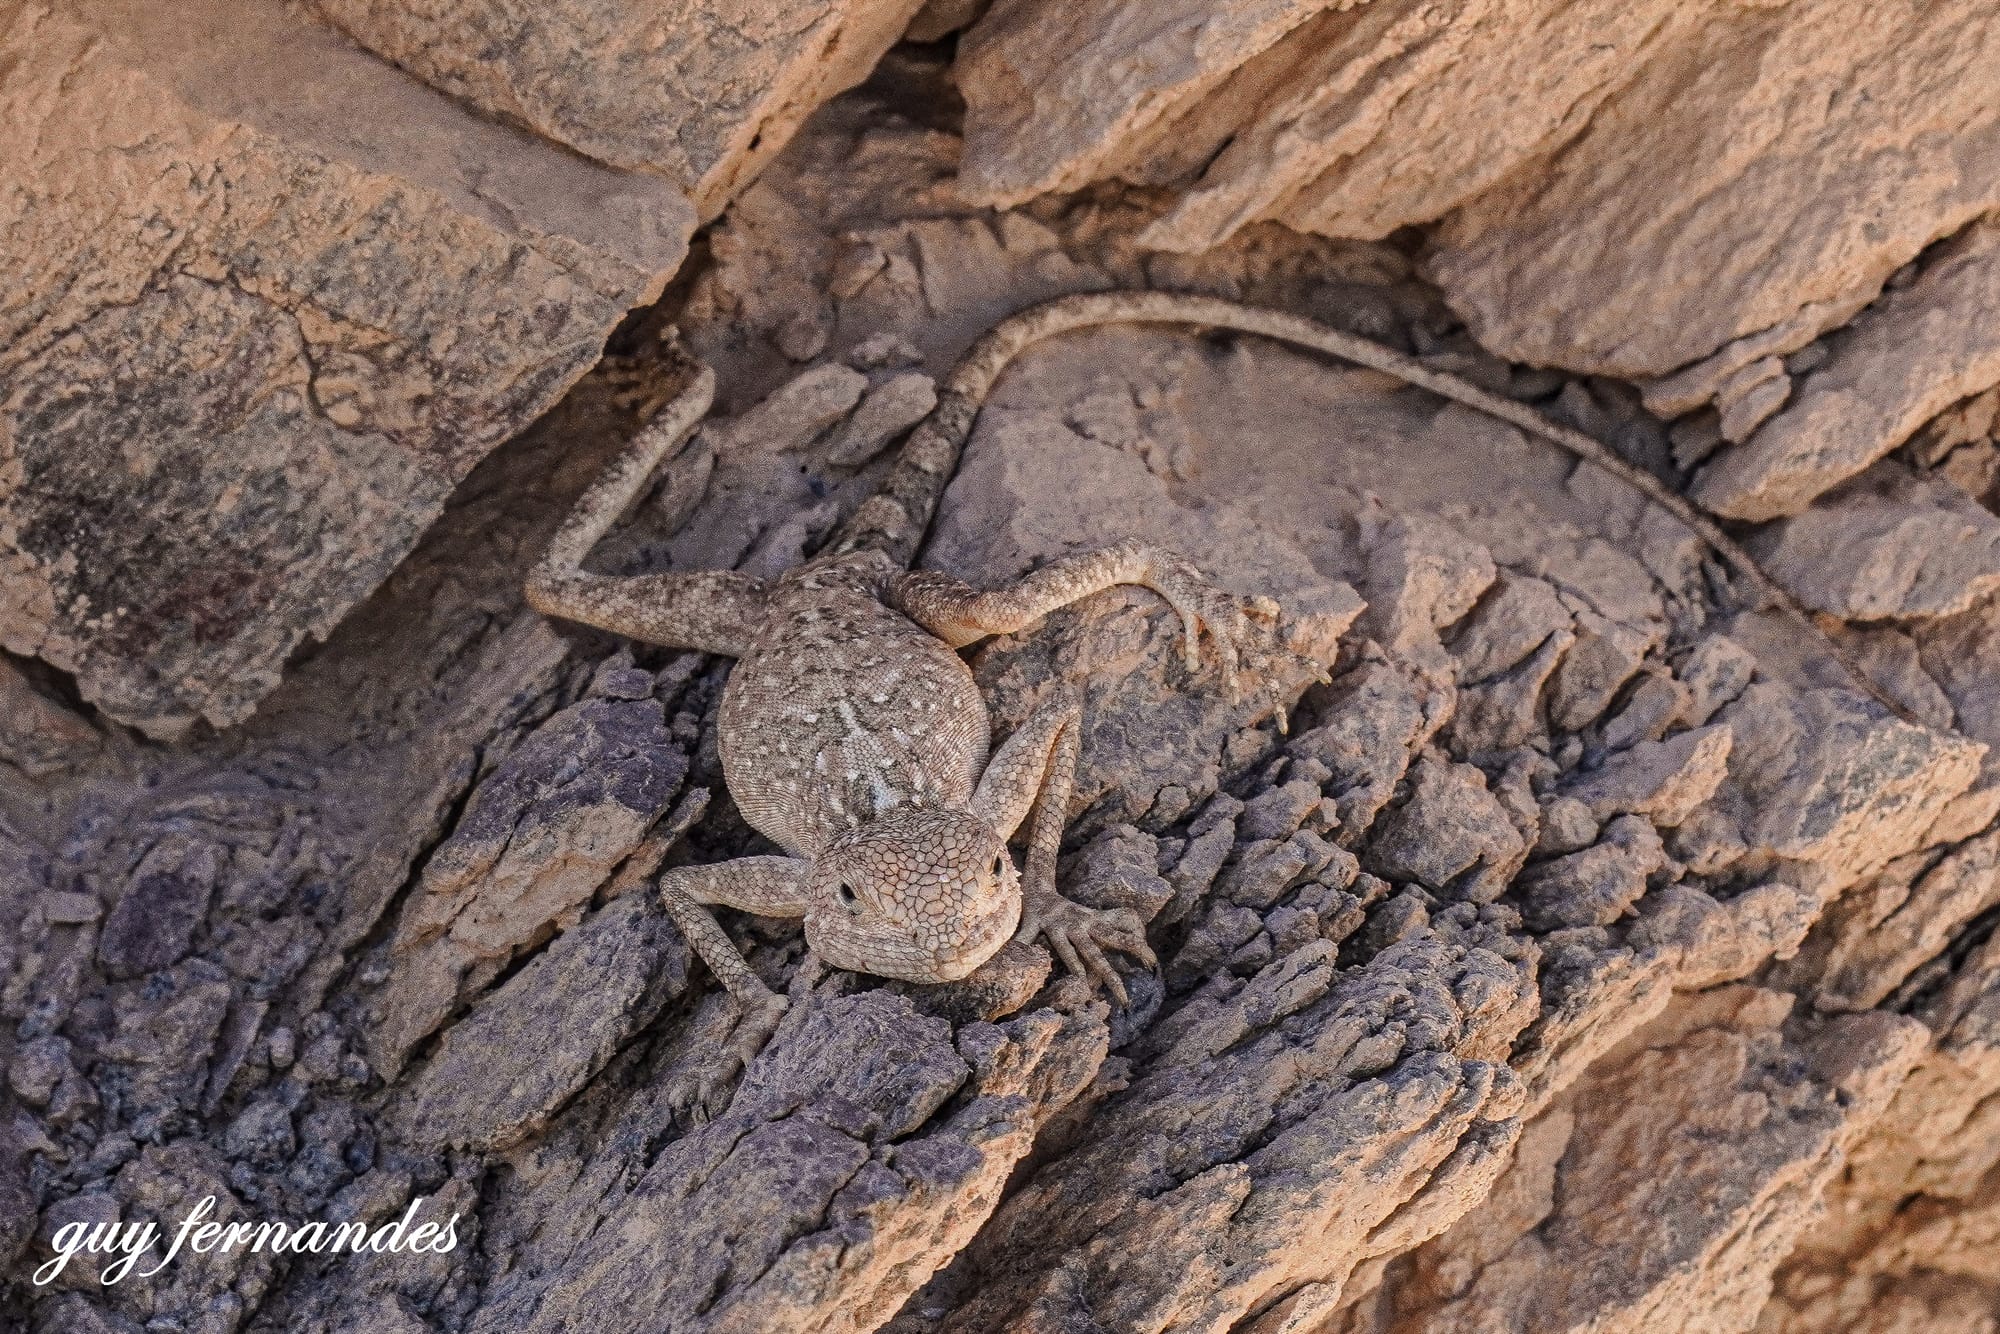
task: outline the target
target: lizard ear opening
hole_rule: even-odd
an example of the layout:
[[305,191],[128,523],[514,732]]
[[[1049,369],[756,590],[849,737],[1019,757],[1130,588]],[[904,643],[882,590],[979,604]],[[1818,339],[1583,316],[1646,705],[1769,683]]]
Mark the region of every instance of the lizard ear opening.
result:
[[844,881],[836,886],[835,895],[836,899],[843,908],[852,915],[859,915],[860,907],[858,896],[852,887]]

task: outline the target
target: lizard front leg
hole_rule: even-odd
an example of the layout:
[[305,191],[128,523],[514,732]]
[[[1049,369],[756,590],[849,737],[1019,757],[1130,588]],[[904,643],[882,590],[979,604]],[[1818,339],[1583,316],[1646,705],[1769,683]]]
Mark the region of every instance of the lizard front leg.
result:
[[782,856],[761,856],[704,866],[675,868],[659,881],[660,896],[668,915],[728,992],[739,1012],[731,1033],[717,1052],[717,1058],[680,1079],[669,1091],[669,1101],[678,1108],[712,1107],[722,1087],[764,1048],[788,1008],[788,998],[771,990],[754,972],[705,905],[720,904],[767,916],[798,917],[805,913],[810,862]]
[[1064,689],[1046,699],[991,757],[973,797],[973,812],[1007,838],[1033,813],[1023,880],[1023,912],[1016,939],[1029,941],[1042,934],[1068,970],[1100,983],[1124,1005],[1129,1000],[1124,984],[1105,956],[1107,947],[1130,954],[1150,966],[1157,965],[1138,916],[1129,909],[1091,909],[1063,897],[1056,888],[1056,864],[1079,757],[1081,706],[1073,694]]
[[889,603],[953,647],[962,647],[988,635],[1011,633],[1034,625],[1050,612],[1115,585],[1137,585],[1153,590],[1172,606],[1183,622],[1185,659],[1190,670],[1199,668],[1199,635],[1206,630],[1216,650],[1226,684],[1234,698],[1242,651],[1250,638],[1253,619],[1274,623],[1280,609],[1268,597],[1241,599],[1212,586],[1188,560],[1170,551],[1130,541],[1057,559],[1007,589],[982,591],[940,572],[921,570],[899,574],[886,590]]

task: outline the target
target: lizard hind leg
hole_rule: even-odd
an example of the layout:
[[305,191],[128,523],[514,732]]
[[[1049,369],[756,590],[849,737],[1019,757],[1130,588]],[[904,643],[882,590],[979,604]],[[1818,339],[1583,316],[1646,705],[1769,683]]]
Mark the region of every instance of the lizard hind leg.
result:
[[764,915],[790,917],[803,915],[810,864],[800,859],[766,855],[712,865],[676,868],[663,875],[658,885],[664,908],[693,949],[727,990],[737,1014],[717,1048],[669,1086],[668,1102],[676,1111],[711,1113],[719,1108],[731,1080],[753,1060],[769,1041],[790,1005],[786,997],[772,990],[759,978],[705,905],[722,904]]
[[764,596],[761,582],[732,570],[650,574],[619,578],[587,572],[581,567],[594,546],[641,494],[661,464],[685,442],[708,409],[714,390],[714,373],[701,365],[684,388],[585,492],[525,581],[527,604],[545,615],[580,622],[653,644],[741,656],[748,648],[748,627],[756,625]]
[[1137,914],[1128,908],[1092,909],[1061,896],[1056,887],[1056,866],[1080,753],[1081,706],[1074,693],[1065,688],[1046,698],[989,760],[973,798],[973,812],[1006,838],[1030,819],[1026,864],[1022,879],[1023,911],[1016,938],[1025,942],[1043,935],[1066,969],[1106,988],[1122,1005],[1130,1002],[1124,983],[1105,955],[1107,948],[1123,952],[1151,967],[1158,965]]

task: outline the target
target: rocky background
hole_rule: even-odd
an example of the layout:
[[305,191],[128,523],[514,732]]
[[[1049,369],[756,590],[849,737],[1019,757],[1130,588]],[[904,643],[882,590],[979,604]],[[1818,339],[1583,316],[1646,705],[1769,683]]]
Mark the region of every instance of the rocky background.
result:
[[[1989,1331],[2000,1321],[2000,15],[1976,1],[1636,0],[665,0],[0,1],[0,922],[0,1327],[44,1334],[773,1331]],[[1045,295],[1134,284],[1200,290],[1298,311],[1386,342],[1597,435],[1727,520],[1921,721],[1864,698],[1798,625],[1756,608],[1676,523],[1521,432],[1361,371],[1256,341],[1146,328],[1082,333],[1024,357],[984,415],[923,561],[995,585],[1062,551],[1133,535],[1184,549],[1225,585],[1280,596],[1334,671],[1237,704],[1179,664],[1170,618],[1145,594],[1108,594],[971,655],[1003,728],[1063,680],[1084,692],[1088,730],[1064,880],[1074,897],[1140,911],[1164,962],[1112,1008],[1022,946],[948,989],[833,976],[803,1000],[713,1117],[675,1116],[667,1091],[704,1067],[729,1011],[645,887],[661,860],[734,856],[755,842],[721,787],[713,724],[726,663],[629,646],[527,613],[519,583],[568,504],[680,383],[671,330],[718,369],[719,409],[597,559],[600,569],[784,568],[864,495],[954,356],[995,319]],[[28,1281],[66,1223],[178,1218],[208,1194],[227,1219],[388,1219],[416,1195],[465,1218],[448,1255],[193,1257],[108,1287],[85,1258],[45,1288]],[[803,954],[796,928],[736,916],[728,927],[780,987]]]

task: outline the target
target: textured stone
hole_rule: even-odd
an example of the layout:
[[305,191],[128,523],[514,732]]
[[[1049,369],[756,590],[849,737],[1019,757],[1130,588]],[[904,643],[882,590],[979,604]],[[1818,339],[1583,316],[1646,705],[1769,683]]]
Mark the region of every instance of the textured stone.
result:
[[1441,1228],[1476,1200],[1512,1138],[1519,1088],[1483,1055],[1505,1049],[1528,1014],[1527,969],[1485,924],[1392,946],[1360,970],[1337,977],[1324,944],[1279,961],[1229,1001],[1211,1009],[1094,1118],[1091,1138],[1038,1169],[1008,1200],[941,1284],[939,1294],[964,1298],[945,1326],[956,1334],[1003,1329],[1229,1327],[1282,1296],[1328,1304],[1377,1245],[1407,1244]]
[[1852,620],[1909,619],[1962,612],[2000,587],[2000,519],[1942,479],[1914,474],[1892,461],[1884,461],[1792,518],[1770,525],[1750,545],[1769,573],[1811,608]]
[[1971,922],[2000,902],[2000,835],[1987,834],[1942,853],[1914,853],[1893,863],[1880,874],[1842,894],[1817,926],[1791,972],[1803,982],[1810,979],[1815,1003],[1822,1009],[1853,1011],[1879,1006],[1924,965],[1940,958]]
[[473,463],[551,403],[592,362],[626,309],[655,296],[682,256],[693,213],[665,183],[613,173],[478,119],[273,2],[166,8],[117,0],[15,5],[0,15],[0,64],[9,68],[0,145],[0,232],[9,236],[0,310],[0,644],[74,673],[81,693],[113,717],[164,736],[245,717],[302,639],[320,637],[408,551]]
[[1666,859],[1659,837],[1650,824],[1635,816],[1625,815],[1614,820],[1604,829],[1601,841],[1579,851],[1530,868],[1520,878],[1524,922],[1538,932],[1570,927],[1611,925],[1624,916],[1646,891],[1648,876],[1661,869]]
[[1684,998],[1610,1054],[1523,1131],[1510,1170],[1490,1197],[1446,1234],[1399,1266],[1372,1319],[1347,1326],[1352,1332],[1372,1331],[1748,1329],[1764,1303],[1773,1272],[1818,1214],[1820,1194],[1837,1175],[1842,1153],[1881,1117],[1926,1045],[1921,1025],[1886,1015],[1854,1016],[1781,1032],[1791,996],[1739,985]]
[[973,113],[968,120],[963,186],[973,198],[994,205],[1014,204],[1045,191],[1076,189],[1092,180],[1123,137],[1154,130],[1177,100],[1201,94],[1319,10],[1333,7],[1335,0],[1256,0],[1237,6],[1216,6],[1204,0],[1179,0],[1137,8],[1107,1],[1058,7],[1029,0],[998,0],[963,42],[955,77]]
[[[404,1137],[418,1144],[489,1149],[507,1147],[541,1126],[561,1103],[582,1087],[631,1036],[653,1020],[671,997],[688,989],[690,953],[651,894],[625,894],[568,932],[443,1033],[438,1051],[408,1085],[398,1119]],[[510,1052],[511,1076],[497,1089],[489,1079],[494,1052]]]
[[1414,880],[1433,890],[1475,902],[1485,902],[1498,895],[1525,859],[1527,850],[1519,834],[1479,771],[1470,765],[1443,763],[1426,755],[1411,770],[1408,799],[1382,816],[1366,853],[1369,870],[1393,881]]
[[[1810,311],[1821,322],[1798,342],[1837,322],[1924,247],[2000,203],[2000,180],[1977,166],[2000,147],[2000,112],[1985,72],[2000,50],[2000,17],[1975,0],[1938,5],[1901,0],[1869,9],[1866,20],[1827,6],[1664,6],[1657,47],[1628,83],[1591,110],[1586,127],[1555,156],[1513,175],[1448,218],[1428,267],[1484,344],[1504,357],[1622,375],[1660,375]],[[1772,200],[1799,201],[1774,228]]]
[[579,0],[562,6],[506,0],[438,0],[415,6],[383,0],[309,0],[314,9],[363,45],[491,116],[518,124],[603,163],[663,175],[693,198],[704,218],[711,217],[788,141],[806,115],[832,95],[861,81],[922,5],[922,0],[815,0],[805,5],[781,5],[762,0],[679,0],[667,6],[636,6],[617,0]]
[[391,945],[398,967],[376,1006],[377,1021],[369,1030],[370,1051],[379,1068],[394,1073],[411,1047],[438,1027],[463,997],[485,986],[518,952],[577,922],[584,907],[667,808],[688,772],[687,759],[666,731],[657,702],[587,699],[547,721],[477,788],[452,834],[433,853],[398,922]]
[[1883,865],[1898,847],[1908,846],[1977,777],[1986,747],[1965,738],[1888,719],[1844,690],[1797,691],[1774,683],[1757,682],[1717,716],[1734,734],[1727,778],[1717,793],[1723,809],[1736,815],[1748,843],[1788,858],[1819,862],[1842,883]]
[[[1986,72],[2000,47],[2000,20],[1979,3],[1876,5],[1862,23],[1829,6],[1566,0],[1376,0],[1364,5],[1257,2],[1131,7],[1107,0],[1061,5],[1001,0],[963,38],[957,79],[968,100],[966,181],[975,198],[997,204],[1117,176],[1173,189],[1178,203],[1145,233],[1148,244],[1177,252],[1209,249],[1259,219],[1335,237],[1381,237],[1402,226],[1437,221],[1427,266],[1487,349],[1509,359],[1624,375],[1664,375],[1769,329],[1786,336],[1744,350],[1712,383],[1761,358],[1791,352],[1849,315],[1920,249],[2000,202],[1993,174],[1979,168],[2000,143],[2000,118]],[[1799,201],[1774,230],[1771,200]]]
[[1945,969],[1933,970],[1933,988],[1913,1013],[1936,1035],[1931,1049],[1905,1082],[1887,1112],[1853,1148],[1848,1171],[1830,1188],[1826,1218],[1806,1236],[1782,1273],[1762,1327],[1784,1334],[1823,1330],[1959,1330],[1980,1334],[1993,1328],[1996,1241],[2000,1235],[2000,1063],[2000,947],[1991,939]]
[[[1228,587],[1281,594],[1292,644],[1338,671],[1331,686],[1256,651],[1233,701],[1208,660],[1188,671],[1172,614],[1144,590],[1103,593],[969,654],[1004,731],[1057,679],[1084,696],[1084,773],[1057,873],[1066,893],[1146,918],[1158,969],[1119,960],[1130,1003],[1108,1004],[1022,941],[953,988],[808,973],[797,923],[715,911],[755,972],[794,1001],[771,1045],[740,1074],[721,1054],[736,1012],[645,891],[663,854],[700,862],[765,851],[720,792],[710,720],[726,669],[700,655],[622,648],[523,616],[519,580],[571,500],[638,424],[617,388],[645,403],[679,384],[651,335],[674,322],[720,367],[721,408],[592,557],[597,569],[782,568],[823,535],[880,471],[852,464],[991,319],[1047,293],[1152,280],[1318,313],[1523,396],[1661,466],[1672,444],[1629,386],[1520,372],[1476,350],[1397,246],[1333,243],[1262,225],[1204,257],[1146,254],[1134,241],[1174,198],[1112,189],[1002,215],[964,206],[943,46],[895,53],[866,91],[829,109],[727,214],[688,290],[621,333],[616,361],[474,474],[412,558],[238,730],[160,747],[62,723],[75,698],[51,672],[22,667],[34,742],[1,768],[0,966],[0,1259],[11,1281],[69,1217],[171,1216],[210,1193],[232,1217],[393,1218],[415,1195],[462,1218],[452,1253],[184,1261],[147,1284],[0,1285],[0,1325],[51,1334],[174,1328],[342,1334],[460,1331],[1237,1329],[1249,1334],[1448,1329],[1980,1330],[2000,1304],[2000,1041],[1990,822],[2000,806],[1994,600],[1848,635],[1932,724],[1890,722],[1790,619],[1731,607],[1687,533],[1571,460],[1413,390],[1257,340],[1158,329],[1089,331],[1018,361],[981,418],[925,559],[985,586],[1115,534],[1178,547]],[[1844,340],[1787,324],[1716,352],[1693,406],[1828,370]],[[1965,401],[1910,456],[1942,472],[1992,417]],[[1695,8],[1700,22],[1767,24],[1768,11]],[[712,1077],[706,1118],[677,1093]]]
[[1601,769],[1588,773],[1566,793],[1584,804],[1599,822],[1619,813],[1645,814],[1656,826],[1677,826],[1714,795],[1726,772],[1733,736],[1729,726],[1720,725],[1685,731],[1663,741],[1641,741],[1610,757]]
[[1760,428],[1743,446],[1720,453],[1699,474],[1693,493],[1704,506],[1729,517],[1760,520],[1798,513],[1830,488],[1862,471],[1947,407],[2000,382],[2000,338],[1984,318],[2000,297],[2000,226],[1982,222],[1967,229],[1926,262],[1918,279],[1907,288],[1891,291],[1857,318],[1824,365],[1805,378],[1790,405]]
[[[906,1000],[880,992],[818,1002],[783,1028],[724,1116],[678,1139],[628,1187],[602,1203],[605,1229],[553,1273],[515,1273],[490,1293],[472,1331],[651,1330],[664,1312],[681,1313],[675,1327],[728,1331],[803,1329],[867,1332],[886,1322],[912,1291],[968,1241],[998,1202],[1012,1169],[1032,1147],[1037,1129],[1081,1091],[1104,1056],[1104,1028],[1092,1018],[1039,1012],[998,1025],[972,1024],[955,1036],[944,1021],[919,1017]],[[662,1246],[674,1247],[674,1263],[659,1263]]]

